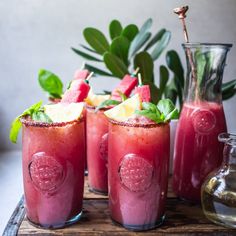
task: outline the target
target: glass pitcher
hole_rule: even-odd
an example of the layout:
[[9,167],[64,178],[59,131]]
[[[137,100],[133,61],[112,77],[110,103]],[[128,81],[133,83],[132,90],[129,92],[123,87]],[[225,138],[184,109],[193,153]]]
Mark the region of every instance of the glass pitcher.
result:
[[219,134],[227,131],[224,112],[222,102],[221,88],[224,68],[226,60],[227,53],[232,46],[231,44],[210,44],[188,43],[183,45],[186,54],[187,62],[187,78],[185,88],[185,98],[176,133],[175,142],[174,160],[173,181],[173,189],[178,197],[195,202],[200,202],[200,194],[201,186],[205,178],[209,173],[220,165],[222,161],[222,156],[223,144],[219,145],[217,138]]
[[236,228],[236,165],[236,135],[224,133],[219,135],[219,141],[225,143],[223,155],[224,155],[223,162],[220,168],[210,174],[202,186],[202,194],[201,192],[202,200],[202,207],[205,214],[207,218],[215,223],[225,226]]

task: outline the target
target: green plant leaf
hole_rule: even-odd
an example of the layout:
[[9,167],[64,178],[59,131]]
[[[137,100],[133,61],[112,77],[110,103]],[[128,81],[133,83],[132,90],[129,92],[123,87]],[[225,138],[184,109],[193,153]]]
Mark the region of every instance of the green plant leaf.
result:
[[110,37],[112,40],[116,37],[120,36],[122,31],[122,27],[121,23],[117,20],[113,20],[113,22],[112,20],[109,26],[109,29]]
[[140,30],[138,34],[135,37],[132,42],[130,46],[129,54],[129,58],[133,56],[148,40],[151,36],[151,32],[150,34],[149,30],[152,24],[152,20],[150,17],[143,25]]
[[113,75],[105,71],[90,65],[86,63],[85,62],[84,68],[95,73],[96,74],[104,76],[108,76],[113,77]]
[[103,90],[103,91],[105,95],[109,94],[110,96],[111,92],[112,91],[104,90]]
[[133,24],[129,24],[131,25],[127,25],[123,30],[121,34],[121,35],[125,37],[126,37],[131,43],[137,34],[138,34],[139,30],[137,26]]
[[223,100],[227,100],[233,97],[236,93],[236,79],[232,80],[228,82],[222,84],[222,98]]
[[174,103],[172,104],[176,104],[177,96],[177,94],[178,96],[177,91],[174,81],[173,80],[165,87],[164,94],[166,99],[169,99]]
[[95,53],[99,55],[101,54],[98,53],[94,50],[82,44],[79,44],[80,46],[90,52]]
[[162,97],[166,86],[169,79],[169,72],[166,66],[162,65],[160,67],[159,85],[159,90],[158,97],[159,101]]
[[115,77],[122,78],[124,77],[124,75],[129,73],[127,67],[121,59],[115,55],[109,52],[106,52],[103,57],[103,59],[107,68],[110,70]]
[[131,43],[129,53],[129,58],[130,58],[135,55],[136,52],[139,51],[142,46],[148,41],[151,36],[151,33],[149,32],[148,32],[141,34],[142,35],[137,34],[133,41]]
[[134,59],[134,68],[140,67],[139,68],[139,73],[141,73],[143,80],[143,81],[148,82],[146,81],[152,82],[154,81],[153,70],[154,66],[153,61],[149,53],[144,51],[137,54]]
[[157,107],[159,110],[164,116],[164,121],[167,121],[171,119],[177,119],[179,115],[179,114],[177,109],[170,99],[163,99],[158,102]]
[[63,93],[63,84],[58,76],[49,71],[48,71],[44,69],[40,69],[38,75],[38,81],[42,89],[48,93],[50,97],[55,98],[61,98],[61,96]]
[[175,50],[171,50],[167,52],[166,57],[166,62],[170,70],[174,73],[176,77],[178,77],[181,87],[182,88],[184,88],[185,81],[184,78],[184,71],[180,58],[178,54]]
[[179,78],[176,76],[174,76],[173,80],[175,84],[176,90],[178,95],[178,99],[179,101],[180,107],[182,107],[183,101],[183,88],[181,86]]
[[95,61],[102,62],[102,60],[93,56],[90,55],[80,50],[75,48],[71,48],[75,53],[84,58],[91,61]]
[[171,38],[171,32],[169,31],[165,31],[160,40],[157,41],[153,50],[151,54],[152,59],[155,60],[159,58],[161,54],[165,49],[168,45]]
[[143,80],[144,84],[149,85],[150,88],[151,98],[152,103],[157,104],[157,103],[159,99],[158,100],[159,88],[153,83],[155,82],[148,81],[144,81]]
[[202,82],[204,73],[207,66],[207,62],[206,57],[201,51],[202,50],[196,50],[194,55],[196,63],[195,64],[196,66],[197,80],[198,85],[200,86]]
[[151,28],[153,21],[150,17],[149,20],[148,18],[142,26],[140,30],[140,32],[146,32]]
[[83,34],[88,44],[97,52],[102,55],[107,51],[109,51],[109,44],[104,34],[100,31],[94,28],[89,27],[84,29]]
[[107,108],[106,107],[120,104],[122,102],[115,100],[106,100],[104,101],[98,106],[97,107],[95,110],[95,112],[96,112],[101,109],[103,108]]
[[144,49],[145,51],[152,47],[152,46],[156,44],[156,42],[158,42],[163,36],[166,31],[166,29],[161,29],[161,30],[157,32],[146,46]]
[[231,90],[235,88],[236,86],[236,79],[232,80],[228,82],[222,84],[222,92],[229,90]]
[[227,100],[233,97],[236,93],[236,89],[234,87],[233,89],[224,91],[222,93],[222,98],[223,100]]
[[42,101],[41,101],[37,103],[32,105],[32,106],[25,110],[22,114],[15,118],[11,124],[10,132],[9,134],[9,138],[11,142],[15,143],[17,142],[17,138],[20,130],[22,126],[20,119],[22,117],[27,115],[32,116],[32,115],[34,112],[38,112],[40,110],[42,103]]
[[71,49],[77,54],[82,57],[88,60],[100,62],[102,62],[102,60],[86,53],[78,49],[76,49],[72,47]]
[[127,38],[123,36],[118,36],[120,37],[116,37],[112,42],[110,46],[110,49],[111,53],[119,57],[124,63],[124,64],[128,66],[128,55],[130,43],[128,39]]

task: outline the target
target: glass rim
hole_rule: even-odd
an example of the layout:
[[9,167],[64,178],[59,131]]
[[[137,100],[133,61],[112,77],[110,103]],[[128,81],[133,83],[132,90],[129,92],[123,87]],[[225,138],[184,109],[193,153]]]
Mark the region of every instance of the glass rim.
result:
[[185,48],[195,48],[199,47],[214,48],[220,48],[218,47],[222,48],[229,49],[234,45],[230,43],[206,43],[194,42],[190,42],[188,43],[184,43],[181,45]]
[[[86,105],[86,109],[90,110],[94,110],[98,107],[96,106],[94,106],[87,104]],[[105,107],[100,109],[99,108],[98,112],[101,111],[105,111],[111,109],[112,107],[107,108]]]
[[236,146],[236,134],[228,133],[222,133],[218,135],[218,141],[221,142],[231,145]]
[[138,128],[136,127],[143,128],[155,128],[168,125],[170,123],[169,121],[164,123],[145,123],[147,124],[141,123],[132,123],[125,121],[117,121],[113,119],[108,118],[109,123],[120,126],[127,127],[134,127]]
[[20,118],[20,122],[24,125],[28,127],[28,126],[35,127],[43,128],[44,126],[44,128],[55,127],[64,127],[71,124],[78,123],[78,124],[83,122],[84,121],[84,117],[79,118],[81,119],[65,122],[52,122],[54,123],[41,122],[35,121],[31,119],[30,120],[28,116],[24,116]]

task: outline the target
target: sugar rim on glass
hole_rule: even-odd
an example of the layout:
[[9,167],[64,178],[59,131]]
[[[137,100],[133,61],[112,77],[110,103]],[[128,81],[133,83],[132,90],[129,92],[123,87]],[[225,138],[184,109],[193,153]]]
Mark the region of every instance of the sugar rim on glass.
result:
[[42,127],[64,127],[64,126],[76,123],[81,123],[85,120],[83,116],[77,120],[74,120],[66,122],[55,122],[51,123],[35,121],[33,120],[28,116],[24,116],[20,118],[21,123],[25,125],[25,126]]
[[113,124],[116,125],[129,127],[133,127],[148,128],[155,128],[163,126],[169,125],[170,121],[169,121],[162,123],[136,123],[138,122],[134,123],[125,121],[117,121],[113,119],[108,118],[108,121]]

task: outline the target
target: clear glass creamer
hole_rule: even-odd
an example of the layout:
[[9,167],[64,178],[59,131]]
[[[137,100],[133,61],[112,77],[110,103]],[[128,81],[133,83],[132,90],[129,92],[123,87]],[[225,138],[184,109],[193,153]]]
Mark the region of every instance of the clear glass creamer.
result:
[[223,73],[225,65],[227,53],[232,45],[230,44],[210,44],[188,43],[183,45],[186,54],[187,64],[187,75],[185,89],[185,98],[177,128],[175,140],[174,160],[173,181],[173,189],[177,196],[183,199],[189,200],[193,202],[200,202],[200,198],[201,186],[207,175],[213,170],[220,166],[222,159],[223,144],[220,145],[217,138],[219,134],[227,131],[226,122],[222,102],[221,88],[222,84]]
[[220,168],[210,174],[202,186],[201,198],[202,202],[202,207],[205,214],[207,218],[215,223],[225,226],[236,228],[236,135],[224,133],[219,135],[219,141],[225,143],[223,154],[224,158],[223,162]]

